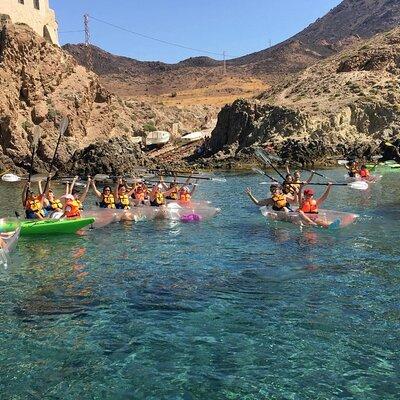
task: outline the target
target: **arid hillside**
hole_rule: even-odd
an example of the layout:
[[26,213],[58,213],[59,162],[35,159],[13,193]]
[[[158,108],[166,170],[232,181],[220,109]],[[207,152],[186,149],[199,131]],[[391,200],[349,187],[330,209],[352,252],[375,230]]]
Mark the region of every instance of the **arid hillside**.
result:
[[[143,62],[124,57],[115,56],[96,47],[92,48],[94,71],[100,75],[102,82],[108,90],[125,98],[133,97],[148,98],[152,101],[159,101],[176,105],[201,104],[223,105],[237,97],[250,98],[279,81],[283,76],[292,75],[323,59],[339,52],[346,47],[361,40],[396,27],[400,22],[400,3],[396,0],[344,0],[341,4],[301,32],[286,41],[268,49],[227,61],[227,75],[223,70],[223,63],[207,57],[195,57],[176,64],[167,64],[159,62]],[[81,65],[86,65],[86,51],[84,45],[65,45],[65,49],[76,58]]]
[[216,159],[229,159],[248,153],[248,148],[254,145],[272,146],[282,157],[295,159],[303,162],[322,161],[331,156],[354,154],[367,156],[378,152],[383,141],[395,142],[400,136],[400,59],[398,55],[400,51],[400,27],[391,31],[381,34],[345,49],[344,51],[310,67],[295,77],[290,78],[260,95],[259,99],[251,101],[239,100],[226,107],[220,112],[217,127],[213,132],[209,147],[209,154],[213,154]]

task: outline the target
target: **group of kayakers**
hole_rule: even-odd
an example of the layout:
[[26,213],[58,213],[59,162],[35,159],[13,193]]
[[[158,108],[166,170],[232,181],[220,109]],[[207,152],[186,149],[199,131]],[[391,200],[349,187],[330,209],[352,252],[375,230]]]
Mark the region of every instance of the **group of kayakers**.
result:
[[314,175],[314,171],[306,181],[302,181],[300,171],[296,171],[292,176],[288,170],[283,184],[276,183],[270,185],[270,194],[267,198],[259,200],[252,194],[251,188],[247,188],[245,192],[256,205],[260,207],[265,206],[271,207],[274,211],[287,213],[298,212],[302,222],[306,225],[326,227],[330,226],[332,222],[328,222],[324,219],[319,217],[319,210],[324,201],[328,198],[333,183],[328,183],[325,191],[319,199],[314,198],[315,193],[312,188],[305,188],[306,185],[310,183]]
[[98,203],[99,208],[108,209],[118,209],[127,210],[132,207],[145,206],[161,207],[166,205],[167,200],[179,201],[181,203],[190,203],[193,194],[196,188],[196,183],[190,184],[191,177],[188,178],[184,184],[179,184],[175,179],[167,185],[162,176],[158,181],[150,187],[143,181],[139,179],[130,186],[121,178],[117,178],[114,190],[110,185],[105,185],[100,192],[98,188],[95,180],[89,176],[82,194],[76,189],[76,185],[78,177],[75,177],[70,184],[66,184],[65,193],[58,198],[54,193],[50,186],[50,178],[47,181],[43,191],[41,182],[38,183],[38,194],[31,190],[31,184],[27,183],[24,188],[22,195],[22,202],[26,215],[26,219],[63,218],[73,218],[80,217],[83,206],[90,188],[98,199]]
[[366,179],[370,177],[370,172],[367,167],[367,166],[363,164],[360,167],[360,165],[356,160],[352,160],[345,164],[345,168],[347,169],[349,177],[352,178],[359,178]]

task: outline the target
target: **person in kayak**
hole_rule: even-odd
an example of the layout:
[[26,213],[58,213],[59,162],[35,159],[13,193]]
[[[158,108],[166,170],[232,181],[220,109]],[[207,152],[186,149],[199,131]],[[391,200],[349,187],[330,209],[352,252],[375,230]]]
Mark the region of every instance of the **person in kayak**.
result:
[[193,186],[191,190],[190,190],[188,186],[183,186],[179,191],[179,202],[186,204],[190,203],[193,195],[196,189],[197,185],[195,184],[193,184]]
[[101,192],[97,189],[94,178],[91,182],[91,185],[95,194],[100,200],[99,206],[100,208],[104,208],[115,209],[115,199],[110,186],[106,185],[106,187],[105,185],[102,192]]
[[275,211],[279,211],[288,212],[292,211],[290,205],[296,203],[297,197],[296,195],[288,194],[284,194],[281,186],[275,184],[270,186],[271,197],[265,199],[259,200],[255,198],[252,192],[251,188],[246,188],[245,192],[250,198],[253,202],[255,204],[260,207],[265,206],[270,206]]
[[151,206],[156,207],[164,206],[166,203],[166,197],[171,193],[172,189],[165,191],[165,184],[162,178],[158,184],[154,185],[149,197]]
[[[284,187],[284,193],[290,193],[290,192],[298,194],[300,190],[301,183],[310,184],[315,174],[315,171],[311,171],[311,174],[307,180],[303,182],[301,178],[301,172],[297,169],[292,176],[290,170],[289,165],[286,165],[286,168],[287,174],[285,178]],[[285,185],[286,183],[286,187],[285,189]]]
[[127,210],[131,208],[130,198],[133,193],[134,193],[135,189],[133,187],[128,193],[127,188],[125,183],[124,185],[122,178],[118,178],[114,193],[115,203],[116,208],[118,209],[122,209]]
[[58,213],[63,211],[63,205],[60,199],[55,196],[52,189],[49,188],[45,194],[45,200],[46,204],[45,209],[50,218],[53,213]]
[[[304,185],[302,185],[299,194],[299,207],[298,211],[303,223],[307,225],[316,226],[320,226],[326,228],[330,227],[332,224],[337,224],[337,221],[327,221],[319,216],[319,210],[321,205],[325,202],[329,195],[333,184],[329,182],[325,191],[321,197],[317,199],[314,198],[315,193],[313,189],[309,188],[302,190]],[[340,225],[340,219],[339,222]]]
[[61,197],[66,200],[64,208],[64,213],[62,217],[71,218],[80,218],[81,216],[81,212],[80,208],[82,203],[78,200],[76,200],[74,196],[71,194],[65,194],[65,195]]
[[45,219],[44,202],[44,195],[41,194],[37,195],[32,191],[30,189],[30,182],[27,182],[22,193],[22,203],[25,210],[27,220],[28,219]]
[[135,206],[146,205],[148,204],[149,199],[147,186],[142,182],[139,182],[135,184],[133,188],[133,192],[131,196],[133,198],[133,202]]
[[368,179],[370,176],[370,172],[367,168],[366,165],[362,165],[359,171],[359,176],[364,179]]
[[354,178],[358,177],[359,176],[358,163],[355,161],[349,161],[349,163],[345,164],[345,168],[347,169],[349,177]]
[[73,186],[75,186],[74,181],[71,187],[71,193],[70,193],[74,198],[78,206],[80,211],[83,211],[84,207],[83,203],[85,202],[89,189],[91,185],[92,178],[89,176],[87,178],[87,182],[84,188],[84,190],[82,194]]

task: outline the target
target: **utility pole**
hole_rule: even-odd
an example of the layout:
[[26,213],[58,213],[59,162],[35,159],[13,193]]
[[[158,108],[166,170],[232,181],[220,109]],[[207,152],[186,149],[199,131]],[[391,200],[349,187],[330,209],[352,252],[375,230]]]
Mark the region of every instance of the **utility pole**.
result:
[[88,14],[84,14],[84,25],[85,37],[86,57],[86,61],[87,67],[89,70],[93,70],[93,61],[92,57],[91,40],[90,31],[89,20],[89,16]]
[[226,75],[227,73],[226,57],[226,53],[227,52],[223,51],[223,74]]

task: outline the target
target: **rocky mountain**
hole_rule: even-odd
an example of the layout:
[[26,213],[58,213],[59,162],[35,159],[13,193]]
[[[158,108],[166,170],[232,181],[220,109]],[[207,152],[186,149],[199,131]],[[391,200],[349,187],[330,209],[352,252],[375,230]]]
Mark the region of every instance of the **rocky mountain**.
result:
[[[235,59],[227,60],[229,77],[239,79],[252,77],[260,80],[248,97],[260,90],[262,86],[268,83],[273,84],[283,75],[296,73],[322,59],[337,53],[347,46],[362,39],[369,38],[378,33],[392,29],[400,24],[400,2],[396,0],[345,0],[327,14],[293,37],[273,47]],[[169,94],[178,92],[177,100],[179,101],[179,92],[186,90],[195,90],[206,87],[210,88],[209,93],[221,89],[219,82],[223,82],[224,88],[233,92],[239,96],[244,96],[239,87],[226,80],[222,70],[222,63],[207,57],[198,57],[183,61],[177,64],[168,64],[157,62],[143,62],[123,57],[115,56],[93,46],[94,71],[100,75],[103,83],[111,91],[127,97]],[[81,65],[86,65],[85,47],[81,45],[66,45],[65,49],[73,55]],[[193,102],[197,104],[199,99],[194,97]]]
[[68,116],[70,121],[69,127],[61,144],[57,166],[65,169],[75,151],[82,149],[96,141],[117,137],[139,135],[143,133],[147,126],[171,130],[172,124],[178,121],[181,131],[199,129],[204,125],[206,117],[214,113],[214,110],[203,106],[190,107],[185,110],[137,101],[124,101],[108,92],[100,83],[97,76],[78,64],[73,57],[58,47],[50,44],[36,34],[26,25],[14,25],[8,22],[2,26],[0,36],[0,80],[2,88],[0,95],[0,169],[25,170],[29,166],[30,152],[30,143],[34,126],[40,126],[43,132],[38,151],[37,169],[43,170],[52,157],[57,139],[59,122],[62,116]]
[[217,126],[208,145],[208,152],[217,160],[229,160],[248,155],[250,146],[259,145],[271,147],[284,158],[294,159],[303,163],[326,162],[327,158],[352,154],[369,156],[380,151],[380,147],[385,141],[394,142],[400,138],[400,59],[398,55],[400,51],[400,27],[353,45],[344,51],[314,65],[265,92],[256,100],[249,101],[239,100],[223,108],[219,115]]

